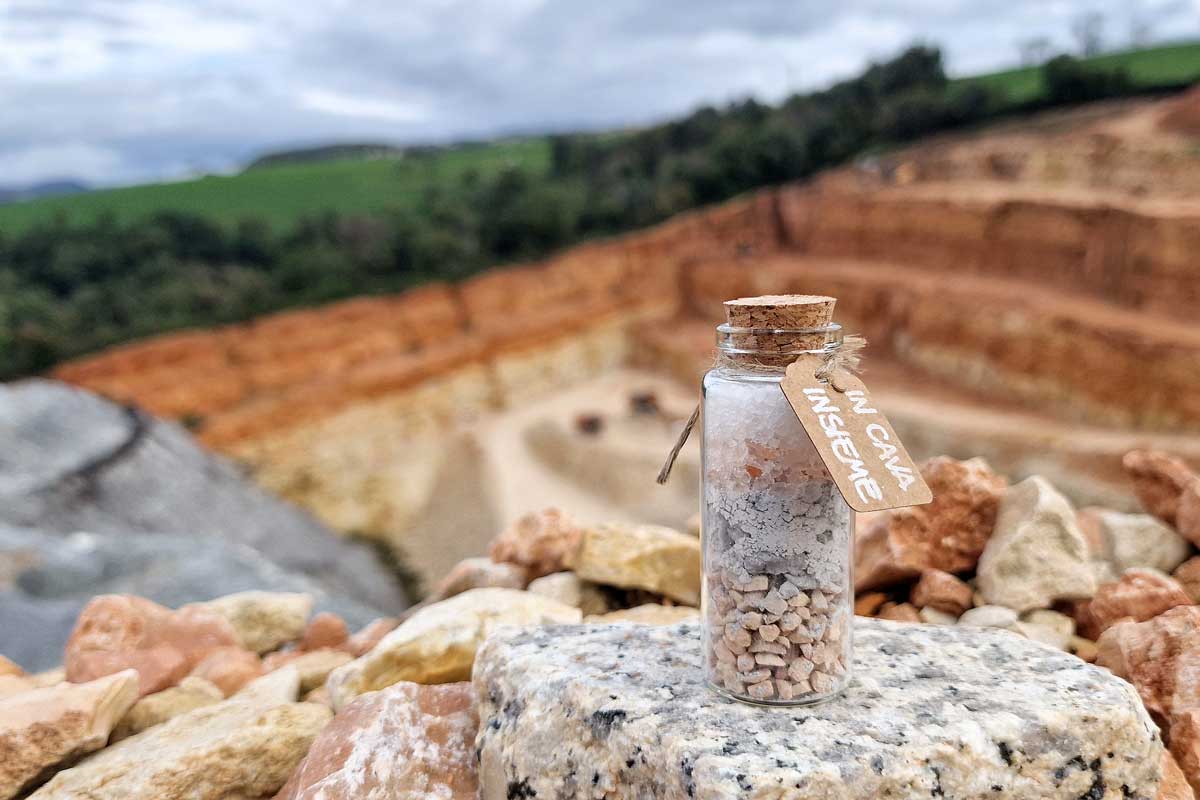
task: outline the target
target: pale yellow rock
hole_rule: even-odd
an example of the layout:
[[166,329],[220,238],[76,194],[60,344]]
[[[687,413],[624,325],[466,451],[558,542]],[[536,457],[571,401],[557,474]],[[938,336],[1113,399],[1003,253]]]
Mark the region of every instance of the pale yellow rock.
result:
[[55,766],[104,747],[114,726],[138,698],[138,674],[131,669],[81,684],[61,684],[51,687],[35,688],[0,701],[0,798],[12,798],[40,780]]
[[667,625],[696,620],[700,617],[697,608],[685,606],[666,606],[659,604],[644,604],[637,607],[610,612],[605,614],[588,616],[585,621],[589,623],[602,624],[622,623],[656,625]]
[[324,685],[331,672],[353,660],[353,656],[342,651],[330,649],[323,649],[302,654],[287,664],[298,671],[300,678],[300,692],[306,694]]
[[401,680],[427,684],[462,681],[470,678],[476,650],[496,627],[504,625],[531,625],[581,622],[580,610],[539,595],[514,589],[485,588],[468,591],[449,599],[423,607],[385,637],[367,654],[333,671],[326,684],[335,710],[339,710],[353,698],[366,692],[380,690]]
[[183,679],[178,685],[142,698],[124,715],[112,732],[111,741],[115,742],[141,732],[194,709],[220,702],[224,699],[224,694],[216,685],[202,678],[191,676]]
[[248,591],[229,595],[207,602],[195,604],[226,618],[234,628],[245,647],[260,654],[275,650],[285,644],[300,639],[313,606],[313,599],[309,594],[254,591]]
[[29,676],[37,687],[46,687],[53,686],[66,681],[66,672],[64,666],[60,666],[55,668],[34,674]]
[[944,625],[956,625],[958,618],[952,614],[930,607],[925,607],[920,609],[918,613],[922,622],[927,624]]
[[529,592],[547,597],[570,606],[579,608],[584,615],[596,615],[606,613],[609,609],[607,600],[603,593],[595,584],[585,581],[573,572],[561,572],[537,578],[526,587]]
[[585,528],[578,548],[568,556],[568,566],[581,578],[600,584],[651,591],[688,605],[698,606],[700,598],[701,570],[700,541],[696,538],[663,526],[608,524]]
[[307,751],[315,737],[332,716],[331,710],[318,704],[294,702],[299,684],[299,674],[289,666],[256,680],[230,699],[184,713],[113,745],[59,774],[30,797],[40,800],[246,800],[269,797],[279,789]]
[[26,676],[8,675],[4,675],[0,677],[0,700],[34,689],[39,687],[33,678]]

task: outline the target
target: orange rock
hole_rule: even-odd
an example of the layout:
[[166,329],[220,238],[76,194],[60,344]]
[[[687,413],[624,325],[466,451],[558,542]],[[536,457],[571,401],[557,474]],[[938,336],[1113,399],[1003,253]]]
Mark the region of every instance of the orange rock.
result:
[[1097,642],[1098,651],[1096,662],[1134,685],[1147,709],[1163,724],[1170,719],[1176,708],[1200,707],[1200,606],[1189,605],[1174,608],[1144,622],[1120,622],[1107,629]]
[[558,509],[550,508],[539,512],[527,514],[521,517],[492,542],[489,553],[493,561],[522,565],[528,569],[528,577],[532,579],[568,569],[567,564],[568,555],[578,549],[582,540],[582,530],[566,513]]
[[1200,546],[1200,478],[1185,488],[1180,497],[1177,507],[1176,528],[1179,533],[1194,545]]
[[921,623],[921,619],[918,611],[915,607],[908,603],[885,603],[881,608],[877,616],[881,619],[903,622]]
[[855,614],[861,616],[875,616],[879,610],[888,600],[888,596],[881,592],[870,592],[856,596],[855,603]]
[[393,630],[399,625],[399,620],[389,617],[375,620],[350,637],[342,647],[354,657],[359,657],[365,654],[375,647],[381,639]]
[[344,644],[349,637],[345,621],[339,616],[330,612],[320,612],[310,619],[298,644],[298,649],[302,651],[311,651],[326,648],[335,648]]
[[475,800],[478,786],[473,744],[479,726],[471,683],[466,682],[427,686],[404,682],[364,695],[345,707],[318,736],[308,753],[275,800],[350,800],[361,797],[438,798],[445,800]]
[[[1179,763],[1171,752],[1164,752],[1162,759],[1162,777],[1160,782],[1156,800],[1195,800],[1195,793]],[[1192,761],[1190,774],[1200,777],[1200,772],[1197,768],[1200,764]],[[1173,732],[1171,747],[1172,751],[1176,750],[1176,737]],[[1181,733],[1180,740],[1186,737]]]
[[1102,585],[1090,602],[1089,612],[1099,631],[1103,631],[1123,618],[1130,618],[1137,622],[1148,620],[1169,609],[1183,605],[1192,605],[1192,601],[1181,585],[1171,577],[1152,569],[1128,569],[1118,581]]
[[855,589],[862,590],[883,587],[915,577],[925,570],[935,569],[954,573],[974,569],[994,526],[1000,497],[1006,485],[1005,479],[997,475],[980,459],[960,461],[942,455],[922,464],[921,472],[933,492],[933,501],[926,505],[896,510],[874,522],[856,541],[855,562]]
[[1182,564],[1172,573],[1172,577],[1182,586],[1184,590],[1194,602],[1200,602],[1200,556],[1195,556]]
[[21,677],[25,675],[24,669],[0,654],[0,677],[7,676],[14,676]]
[[202,678],[216,685],[226,697],[231,696],[252,680],[261,676],[264,671],[263,662],[257,654],[239,646],[231,646],[217,649],[209,653],[191,672],[191,676]]
[[432,593],[429,599],[431,602],[450,598],[469,590],[479,588],[508,588],[523,589],[529,584],[529,576],[525,567],[519,564],[494,561],[488,558],[468,558],[459,562],[449,571]]
[[190,607],[174,611],[145,599],[128,595],[103,595],[95,598],[82,610],[66,646],[64,662],[67,681],[82,683],[129,668],[139,672],[139,695],[144,696],[174,685],[211,652],[219,648],[238,645],[238,636],[227,620],[199,607]]
[[940,570],[927,570],[922,573],[919,581],[914,585],[910,597],[911,603],[918,608],[931,607],[958,617],[973,605],[973,590],[968,584],[955,576]]
[[1186,489],[1197,481],[1198,477],[1183,460],[1164,452],[1155,450],[1135,450],[1127,453],[1122,460],[1123,467],[1132,480],[1135,493],[1146,511],[1171,525],[1175,525],[1181,496]]

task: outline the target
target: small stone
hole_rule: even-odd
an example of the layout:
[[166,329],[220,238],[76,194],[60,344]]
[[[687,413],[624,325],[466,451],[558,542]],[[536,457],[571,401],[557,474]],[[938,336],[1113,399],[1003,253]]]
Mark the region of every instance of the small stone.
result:
[[761,700],[769,699],[775,696],[775,691],[774,684],[769,680],[762,680],[761,682],[752,684],[747,687],[747,693],[750,697]]
[[1095,662],[1098,654],[1098,649],[1095,642],[1077,635],[1073,635],[1068,642],[1067,650],[1086,662],[1091,663]]
[[559,572],[537,578],[528,584],[528,591],[557,601],[563,604],[577,608],[586,616],[606,614],[610,609],[608,602],[604,594],[595,584],[585,581],[573,572]]
[[815,612],[823,611],[829,608],[829,603],[824,593],[818,590],[814,590],[809,593],[810,603],[810,608]]
[[1018,614],[1011,609],[1002,606],[990,605],[984,605],[966,611],[958,620],[957,624],[961,626],[1002,628],[1011,628],[1018,620]]
[[324,649],[296,654],[294,658],[289,659],[285,663],[295,669],[300,677],[300,693],[308,693],[325,684],[328,677],[334,670],[353,660],[349,654],[342,651],[330,649]]
[[757,662],[754,656],[748,653],[738,656],[736,662],[738,671],[748,673],[755,669]]
[[921,474],[933,492],[933,501],[925,505],[892,510],[870,522],[856,539],[854,576],[856,590],[866,590],[890,586],[909,580],[929,568],[955,573],[973,570],[993,529],[1000,497],[1006,484],[1005,479],[994,473],[982,459],[960,461],[945,456],[931,459],[921,465]]
[[784,581],[778,588],[778,592],[781,597],[789,602],[800,594],[800,591],[797,586],[789,581]]
[[256,591],[247,591],[221,597],[211,601],[191,605],[224,617],[233,627],[243,647],[260,654],[275,650],[287,643],[298,640],[302,635],[313,605],[313,598],[309,594]]
[[780,615],[789,609],[788,601],[780,595],[777,591],[772,590],[767,594],[762,603],[762,607],[768,612],[773,615]]
[[104,747],[115,724],[136,703],[138,691],[137,672],[126,670],[81,684],[64,683],[53,687],[37,688],[0,700],[0,798],[15,798],[42,779],[46,771]]
[[1194,556],[1181,564],[1171,575],[1178,582],[1194,603],[1200,603],[1200,556]]
[[1197,479],[1184,489],[1180,496],[1177,511],[1175,529],[1186,539],[1194,545],[1200,546],[1200,479]]
[[21,677],[25,675],[24,671],[20,666],[0,654],[0,677],[13,676]]
[[764,681],[771,677],[771,672],[769,669],[761,668],[746,672],[740,672],[737,678],[748,684],[752,684]]
[[352,702],[318,735],[310,750],[274,800],[348,800],[352,798],[410,800],[476,800],[478,780],[474,756],[474,740],[478,727],[471,687],[467,682],[428,686],[401,682],[382,691],[368,694]]
[[1189,542],[1172,528],[1153,516],[1146,514],[1128,514],[1102,508],[1085,508],[1078,512],[1077,518],[1081,531],[1098,541],[1099,550],[1092,546],[1093,556],[1111,565],[1114,579],[1130,568],[1150,568],[1169,573],[1187,559],[1191,551]]
[[745,612],[739,616],[739,624],[744,628],[751,631],[758,630],[763,624],[763,617],[761,613],[755,612]]
[[921,619],[918,611],[915,607],[908,603],[897,604],[888,602],[881,607],[878,617],[882,619],[900,622],[919,623]]
[[1177,702],[1182,698],[1185,705],[1192,703],[1196,687],[1200,686],[1200,605],[1175,607],[1145,622],[1119,622],[1105,630],[1097,642],[1098,653],[1096,663],[1129,682],[1136,688],[1146,708],[1160,720],[1169,720],[1175,711]]
[[956,618],[973,605],[972,600],[973,590],[968,584],[955,576],[939,570],[925,570],[911,591],[910,600],[913,605],[922,608],[931,608],[952,615]]
[[297,648],[304,651],[314,651],[340,647],[346,644],[349,634],[345,621],[339,615],[329,612],[321,612],[312,617],[305,628]]
[[811,643],[816,638],[811,630],[802,625],[795,630],[788,634],[786,638],[791,642],[795,644],[800,645]]
[[583,528],[581,546],[567,555],[567,566],[582,578],[596,583],[634,589],[641,589],[663,595],[686,605],[698,606],[700,602],[701,572],[700,542],[695,538],[666,527],[650,525],[608,524]]
[[214,684],[201,678],[189,676],[183,679],[178,685],[139,699],[120,720],[114,729],[110,738],[111,744],[141,732],[191,710],[220,702],[225,696],[221,689]]
[[778,626],[774,625],[762,625],[757,632],[758,636],[765,642],[772,642],[780,635],[780,630]]
[[778,640],[770,642],[765,642],[760,640],[752,643],[749,649],[751,653],[772,653],[778,655],[783,655],[787,654],[789,649],[787,645]]
[[806,681],[814,669],[814,665],[812,661],[801,658],[791,660],[787,667],[787,675],[795,682]]
[[[1190,707],[1178,711],[1169,722],[1169,735],[1170,751],[1177,763],[1177,768],[1194,787],[1200,784],[1200,708]],[[1163,785],[1160,785],[1160,798],[1169,783],[1178,784],[1178,778],[1164,772]],[[1176,788],[1176,792],[1182,792],[1181,788]]]
[[1087,545],[1076,524],[1074,511],[1066,499],[1043,478],[1033,476],[1009,488],[1001,501],[994,532],[979,560],[977,579],[979,588],[989,603],[1001,605],[1020,611],[1051,606],[1056,601],[1091,597],[1096,588]]
[[738,628],[735,633],[731,634],[727,632],[725,638],[725,643],[733,653],[740,653],[744,652],[751,646],[753,639],[751,635],[748,631]]
[[366,692],[378,690],[403,680],[421,683],[449,683],[469,678],[476,649],[496,627],[503,625],[533,625],[553,623],[577,623],[581,621],[580,611],[545,597],[513,589],[475,589],[420,609],[384,638],[366,655],[335,670],[330,676],[328,684],[335,708],[339,710],[351,699]]
[[225,697],[229,697],[263,674],[262,661],[255,652],[239,647],[223,647],[211,651],[192,671],[189,675],[205,680],[220,688]]
[[870,617],[875,616],[881,607],[888,601],[888,597],[885,593],[879,592],[868,592],[858,596],[855,601],[854,612],[856,615]]
[[389,633],[399,625],[398,619],[388,617],[374,620],[349,638],[344,647],[352,656],[359,657],[364,655],[372,649]]
[[954,615],[932,607],[921,608],[918,614],[921,622],[928,624],[943,625],[955,625],[958,618]]
[[737,603],[738,609],[745,611],[758,609],[762,609],[762,603],[765,598],[765,592],[748,592],[743,594]]
[[522,516],[491,543],[489,553],[493,561],[517,564],[526,568],[529,579],[567,570],[567,562],[569,555],[578,549],[583,535],[580,527],[564,512],[558,509],[552,508]]
[[1193,601],[1180,584],[1171,577],[1152,569],[1130,569],[1124,573],[1118,581],[1100,587],[1090,604],[1089,611],[1098,631],[1103,631],[1121,619],[1129,618],[1139,622],[1148,620],[1171,608],[1183,605],[1192,605]]
[[778,623],[779,628],[781,632],[786,633],[794,631],[801,625],[802,621],[798,615],[793,612],[789,612],[782,615]]
[[30,797],[39,800],[168,800],[175,797],[191,800],[221,800],[269,797],[279,790],[332,715],[329,708],[313,703],[295,703],[299,680],[295,671],[286,667],[259,679],[231,698],[184,713],[108,747],[55,776]]
[[[1193,789],[1189,784],[1186,777],[1173,756],[1168,752],[1164,752],[1162,762],[1162,778],[1155,800],[1196,800]],[[1193,775],[1200,775],[1195,769],[1199,764],[1193,762]]]
[[434,602],[455,596],[471,589],[482,588],[506,588],[523,589],[530,584],[529,573],[523,565],[501,561],[496,561],[486,557],[474,557],[461,560],[451,568],[430,594],[429,601]]
[[788,681],[777,677],[774,682],[776,694],[781,701],[791,701],[794,697],[794,692],[792,684]]
[[1135,493],[1145,510],[1170,525],[1175,526],[1181,494],[1197,480],[1197,476],[1183,460],[1164,452],[1155,450],[1136,450],[1126,453],[1122,461],[1126,472],[1132,480]]
[[808,678],[814,692],[818,694],[826,694],[832,692],[836,685],[833,677],[821,671],[814,671]]
[[807,607],[810,602],[808,595],[802,592],[788,599],[789,606],[794,610]]
[[720,639],[713,644],[713,652],[719,662],[724,663],[735,663],[737,658],[724,644]]
[[737,589],[742,592],[766,592],[769,587],[769,578],[765,575],[757,575],[752,577],[747,581],[738,584]]
[[785,662],[780,655],[769,653],[759,653],[754,656],[755,663],[764,666],[773,666],[778,667],[785,666]]
[[140,696],[151,694],[176,684],[212,651],[222,647],[237,646],[240,640],[233,626],[224,618],[209,610],[194,606],[173,611],[150,601],[129,595],[101,595],[91,600],[81,612],[66,646],[64,663],[67,679],[73,683],[82,683],[130,668],[138,671]]

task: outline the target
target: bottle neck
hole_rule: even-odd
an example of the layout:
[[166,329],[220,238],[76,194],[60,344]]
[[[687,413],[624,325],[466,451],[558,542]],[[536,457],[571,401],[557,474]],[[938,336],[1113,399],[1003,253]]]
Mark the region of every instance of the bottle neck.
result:
[[726,324],[718,326],[715,368],[770,375],[775,374],[782,375],[788,365],[803,355],[829,355],[838,351],[842,343],[842,327],[835,322],[819,328],[796,329],[739,328]]

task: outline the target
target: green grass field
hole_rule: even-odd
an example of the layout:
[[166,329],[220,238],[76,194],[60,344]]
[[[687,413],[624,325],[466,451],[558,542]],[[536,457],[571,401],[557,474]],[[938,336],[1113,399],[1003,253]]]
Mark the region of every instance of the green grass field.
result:
[[240,174],[91,192],[63,197],[0,205],[0,232],[12,235],[61,213],[73,222],[85,222],[107,212],[127,221],[162,210],[177,210],[202,214],[219,222],[230,223],[250,215],[282,229],[303,215],[329,210],[353,213],[377,213],[411,206],[419,197],[423,187],[433,184],[449,185],[471,168],[486,176],[512,164],[538,168],[549,162],[549,144],[543,137],[471,145],[411,158],[354,159],[256,168]]
[[[280,230],[304,215],[327,210],[354,213],[376,213],[410,206],[430,183],[449,185],[472,167],[485,175],[512,163],[537,169],[549,163],[549,145],[545,138],[536,137],[460,147],[414,158],[349,159],[258,168],[234,175],[98,191],[76,195],[0,205],[0,234],[16,234],[37,223],[62,214],[73,223],[85,223],[107,212],[122,220],[135,219],[160,210],[175,210],[199,213],[225,223],[249,216],[259,217]],[[1127,67],[1136,85],[1148,87],[1180,83],[1200,79],[1200,42],[1107,54],[1087,60],[1092,64]],[[1038,66],[960,79],[955,83],[981,82],[1003,93],[1015,105],[1035,100],[1044,91]]]
[[[1145,87],[1178,84],[1200,79],[1200,41],[1106,54],[1086,59],[1085,63],[1103,67],[1125,67],[1135,85]],[[1044,91],[1040,67],[1032,66],[974,77],[959,79],[956,83],[979,83],[1003,93],[1011,103],[1019,104],[1036,100]]]

